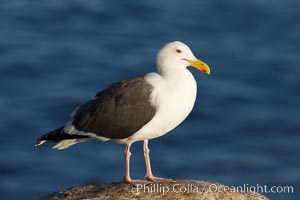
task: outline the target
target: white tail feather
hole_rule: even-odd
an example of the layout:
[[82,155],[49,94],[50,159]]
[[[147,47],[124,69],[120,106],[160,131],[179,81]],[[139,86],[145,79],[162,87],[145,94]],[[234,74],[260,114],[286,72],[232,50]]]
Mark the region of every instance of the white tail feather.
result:
[[85,138],[83,139],[72,139],[64,140],[60,142],[53,147],[53,149],[56,149],[60,150],[65,149],[75,144],[82,142],[84,142],[93,138]]

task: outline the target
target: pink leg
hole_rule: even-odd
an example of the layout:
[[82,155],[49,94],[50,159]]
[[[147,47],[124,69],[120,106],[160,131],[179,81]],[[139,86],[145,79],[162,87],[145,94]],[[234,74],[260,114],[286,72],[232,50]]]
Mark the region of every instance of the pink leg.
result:
[[148,140],[144,140],[144,143],[143,148],[145,160],[146,166],[146,176],[147,180],[157,182],[176,182],[175,180],[171,179],[164,178],[158,177],[153,176],[151,168],[149,153],[150,151],[148,147]]
[[131,154],[130,149],[131,144],[130,144],[126,146],[125,151],[125,161],[126,165],[125,170],[125,182],[134,185],[132,186],[136,186],[140,184],[148,184],[152,183],[150,181],[142,180],[135,180],[131,179],[130,174],[130,158]]

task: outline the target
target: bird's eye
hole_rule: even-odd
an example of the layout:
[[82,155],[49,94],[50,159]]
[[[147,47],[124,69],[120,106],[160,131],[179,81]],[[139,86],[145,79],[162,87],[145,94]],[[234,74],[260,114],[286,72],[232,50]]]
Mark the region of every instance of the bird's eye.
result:
[[179,53],[183,52],[179,49],[176,49],[177,54],[178,53]]

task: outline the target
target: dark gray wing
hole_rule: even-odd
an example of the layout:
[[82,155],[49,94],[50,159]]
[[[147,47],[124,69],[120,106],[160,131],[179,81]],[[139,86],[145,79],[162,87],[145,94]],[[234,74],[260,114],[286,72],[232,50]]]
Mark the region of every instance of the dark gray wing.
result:
[[79,107],[74,115],[72,123],[77,130],[94,133],[100,136],[115,139],[123,139],[132,135],[152,119],[156,110],[149,101],[152,89],[151,85],[147,83],[143,77],[136,77],[138,78],[133,78],[113,84],[105,90],[97,94],[94,99],[91,100]]

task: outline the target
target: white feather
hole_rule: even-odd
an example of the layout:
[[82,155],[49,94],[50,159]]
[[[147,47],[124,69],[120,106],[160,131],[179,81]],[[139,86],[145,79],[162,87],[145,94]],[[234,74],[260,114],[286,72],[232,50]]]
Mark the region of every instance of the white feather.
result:
[[57,149],[60,150],[65,149],[71,146],[72,145],[82,142],[84,142],[91,139],[92,138],[86,138],[84,139],[72,139],[64,140],[60,142],[53,147],[53,149]]

